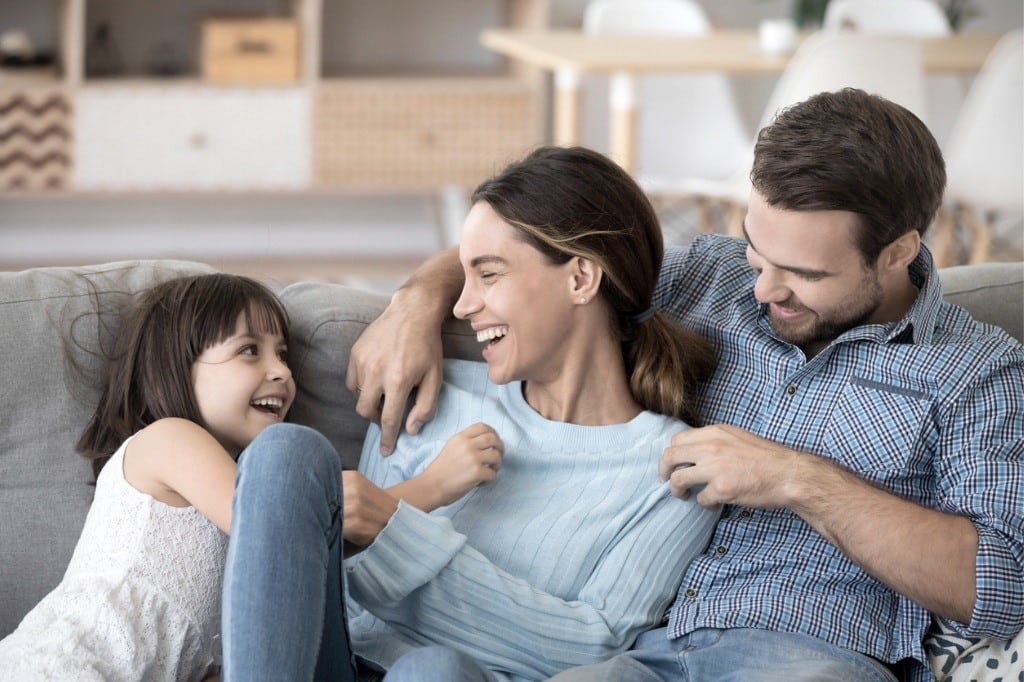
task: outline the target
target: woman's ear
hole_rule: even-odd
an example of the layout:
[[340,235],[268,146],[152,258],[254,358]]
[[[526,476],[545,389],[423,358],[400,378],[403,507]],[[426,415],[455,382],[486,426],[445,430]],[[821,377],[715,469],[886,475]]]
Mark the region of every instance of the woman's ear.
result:
[[575,302],[584,303],[594,300],[599,290],[603,274],[602,268],[592,260],[580,257],[575,257],[569,262],[570,282],[570,294]]

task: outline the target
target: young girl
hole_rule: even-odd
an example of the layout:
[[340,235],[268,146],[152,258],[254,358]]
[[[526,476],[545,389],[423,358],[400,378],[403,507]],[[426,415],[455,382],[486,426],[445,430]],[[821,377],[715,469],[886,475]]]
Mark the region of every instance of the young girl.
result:
[[100,403],[76,448],[99,469],[94,500],[64,578],[0,644],[0,666],[5,680],[201,680],[218,665],[221,578],[231,520],[236,458],[267,427],[282,422],[295,396],[295,385],[286,362],[287,315],[273,293],[253,280],[238,276],[215,274],[177,278],[158,285],[142,295],[127,315],[105,374]]
[[[459,253],[465,284],[453,314],[469,321],[483,345],[483,362],[447,361],[435,417],[415,435],[403,436],[391,456],[381,457],[381,429],[370,427],[357,472],[344,472],[342,501],[335,461],[305,464],[319,484],[293,478],[272,451],[241,461],[229,555],[225,575],[225,680],[369,680],[385,669],[388,680],[452,682],[543,679],[572,666],[601,660],[627,649],[640,633],[656,625],[675,596],[685,567],[705,547],[718,514],[674,497],[657,473],[663,450],[692,415],[693,395],[715,364],[706,342],[653,312],[651,305],[663,253],[660,225],[648,200],[630,176],[607,158],[585,149],[541,148],[476,189],[462,232]],[[356,384],[361,408],[380,401],[380,386]],[[363,549],[340,565],[341,538]],[[289,515],[274,518],[264,512],[268,497]],[[341,576],[351,599],[346,622]]]

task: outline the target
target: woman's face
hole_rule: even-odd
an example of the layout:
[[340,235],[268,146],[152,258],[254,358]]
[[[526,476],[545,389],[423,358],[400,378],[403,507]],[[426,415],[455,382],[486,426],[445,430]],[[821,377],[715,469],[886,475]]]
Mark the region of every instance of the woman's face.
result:
[[482,353],[489,366],[489,377],[495,384],[518,380],[549,382],[555,380],[564,363],[562,355],[567,335],[571,333],[572,291],[572,260],[562,265],[551,264],[539,251],[519,238],[515,229],[504,221],[487,202],[478,202],[471,209],[464,223],[458,254],[466,277],[464,288],[454,308],[455,317],[469,320],[480,341],[487,343]]

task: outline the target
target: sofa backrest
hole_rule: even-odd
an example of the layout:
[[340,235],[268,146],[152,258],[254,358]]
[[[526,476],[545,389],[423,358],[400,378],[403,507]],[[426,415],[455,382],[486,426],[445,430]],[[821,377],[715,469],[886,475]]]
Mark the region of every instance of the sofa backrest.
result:
[[940,270],[945,300],[967,309],[976,320],[1001,327],[1020,342],[1024,343],[1024,262],[1001,262],[951,267]]
[[[94,309],[97,301],[109,312],[116,313],[138,292],[172,276],[213,271],[208,265],[177,261],[134,261],[79,268],[45,268],[0,274],[0,388],[0,628],[0,638],[10,632],[30,608],[60,581],[80,532],[93,494],[91,465],[73,452],[73,445],[91,415],[98,392],[85,386],[64,360],[64,339],[73,328],[71,356],[86,373],[97,366],[96,346],[99,335],[95,316],[82,315]],[[299,389],[290,419],[319,428],[334,444],[347,467],[356,467],[366,423],[354,413],[354,399],[343,385],[350,345],[386,305],[388,297],[336,284],[298,283],[279,290],[292,321],[290,358]],[[1024,338],[1024,263],[953,268],[942,272],[949,299],[968,308],[982,321],[1000,324],[1019,339]],[[479,359],[479,347],[467,325],[451,323],[445,327],[444,346],[448,356]]]

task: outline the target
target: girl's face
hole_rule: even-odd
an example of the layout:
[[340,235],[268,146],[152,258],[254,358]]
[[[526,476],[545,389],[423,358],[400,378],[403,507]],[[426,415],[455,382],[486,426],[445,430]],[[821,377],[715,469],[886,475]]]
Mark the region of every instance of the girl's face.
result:
[[459,254],[465,276],[464,289],[454,308],[455,317],[469,320],[480,341],[487,342],[482,354],[489,366],[489,378],[496,383],[523,380],[543,382],[553,381],[564,364],[562,357],[566,339],[571,332],[572,288],[571,261],[563,265],[552,265],[537,249],[518,238],[516,230],[505,222],[487,202],[478,202],[471,209],[465,221],[461,236]]
[[235,458],[266,426],[283,421],[295,397],[295,384],[286,362],[286,346],[282,335],[248,331],[244,312],[239,314],[233,334],[223,341],[209,347],[201,353],[192,366],[193,390],[206,428]]

